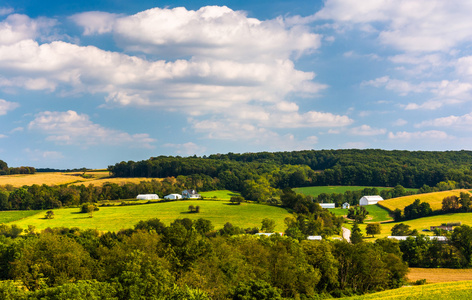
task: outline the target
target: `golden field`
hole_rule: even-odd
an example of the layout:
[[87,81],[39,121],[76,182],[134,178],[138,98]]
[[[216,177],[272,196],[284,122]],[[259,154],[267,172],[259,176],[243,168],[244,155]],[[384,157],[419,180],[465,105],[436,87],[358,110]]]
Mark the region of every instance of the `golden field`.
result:
[[425,279],[427,283],[435,283],[457,281],[472,280],[472,269],[459,269],[437,268],[410,268],[407,276],[409,280],[413,282],[418,280]]
[[433,210],[441,210],[442,206],[442,200],[446,197],[451,196],[455,196],[459,197],[461,192],[469,192],[469,190],[463,189],[459,189],[455,190],[446,191],[430,193],[412,195],[385,200],[378,203],[381,206],[393,212],[397,207],[403,211],[405,206],[412,204],[417,198],[422,202],[428,202]]
[[[5,175],[0,177],[0,186],[10,185],[16,188],[27,185],[30,186],[34,184],[41,185],[45,184],[49,186],[66,184],[77,185],[87,185],[91,184],[95,186],[101,186],[105,183],[110,182],[110,183],[123,184],[130,182],[135,183],[139,183],[142,181],[150,181],[153,179],[144,177],[136,178],[109,178],[109,172],[105,170],[101,171],[79,172],[51,172],[31,174]],[[81,175],[87,175],[84,177]],[[159,178],[154,180],[160,180]]]

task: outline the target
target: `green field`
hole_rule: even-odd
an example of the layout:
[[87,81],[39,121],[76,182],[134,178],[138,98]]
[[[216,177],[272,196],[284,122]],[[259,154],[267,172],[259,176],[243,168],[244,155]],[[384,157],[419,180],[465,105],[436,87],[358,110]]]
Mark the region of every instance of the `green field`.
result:
[[[168,224],[178,218],[189,218],[193,219],[204,218],[210,220],[217,229],[222,228],[225,223],[229,222],[236,226],[243,228],[254,227],[261,227],[261,223],[262,219],[267,218],[273,219],[276,223],[276,231],[283,231],[285,228],[284,219],[291,215],[284,209],[277,207],[257,204],[243,203],[240,205],[232,205],[226,202],[218,201],[194,200],[168,202],[130,206],[122,206],[100,207],[100,210],[94,213],[91,219],[88,214],[79,213],[79,208],[54,209],[55,219],[44,219],[45,211],[42,211],[32,216],[10,223],[11,224],[16,224],[24,229],[33,224],[39,231],[48,227],[74,227],[96,229],[102,231],[117,231],[121,229],[131,228],[141,220],[146,220],[152,218],[159,218],[163,223]],[[200,206],[200,213],[188,213],[188,209],[189,205]]]
[[[369,223],[372,222],[382,222],[392,220],[387,210],[377,205],[369,205],[364,207],[366,208],[366,209],[369,213],[366,218],[365,222]],[[335,213],[335,215],[339,216],[343,216],[347,215],[348,211],[348,209],[336,208],[334,209],[327,209],[331,212]]]
[[[319,195],[323,193],[329,194],[336,193],[343,193],[347,191],[353,191],[362,190],[366,188],[372,188],[374,187],[364,186],[314,186],[310,187],[305,187],[295,188],[293,189],[295,192],[313,196],[313,197],[317,197]],[[379,191],[387,189],[391,189],[391,187],[376,187]],[[408,188],[406,190],[416,191],[416,189],[412,189]]]
[[200,192],[200,195],[206,199],[225,200],[230,200],[232,196],[233,197],[237,196],[241,196],[241,194],[237,192],[233,192],[228,190],[218,190],[216,191]]
[[0,211],[0,224],[3,223],[7,223],[29,217],[38,213],[38,211],[30,210],[28,211]]
[[472,281],[460,281],[458,282],[442,283],[417,286],[401,287],[403,288],[396,289],[360,296],[340,298],[344,300],[365,300],[376,299],[380,300],[387,299],[391,300],[410,299],[429,300],[446,299],[451,300],[468,299],[472,299]]

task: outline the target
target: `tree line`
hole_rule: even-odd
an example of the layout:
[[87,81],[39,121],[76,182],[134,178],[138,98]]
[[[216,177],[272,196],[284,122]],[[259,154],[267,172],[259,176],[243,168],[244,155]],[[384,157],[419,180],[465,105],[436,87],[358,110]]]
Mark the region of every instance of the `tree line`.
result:
[[27,167],[23,166],[19,167],[8,167],[8,164],[2,160],[0,160],[0,175],[6,175],[25,174],[35,174],[36,170],[34,167]]
[[[228,228],[214,231],[210,221],[202,219],[196,220],[178,219],[167,226],[157,219],[139,222],[134,229],[103,233],[93,230],[80,230],[76,228],[54,228],[38,233],[30,226],[25,235],[12,237],[0,233],[0,295],[10,299],[208,299],[283,299],[287,298],[314,299],[321,297],[352,295],[398,287],[404,283],[407,267],[399,254],[381,243],[363,243],[355,245],[340,241],[308,241],[274,235],[270,237],[259,237],[252,235],[236,235]],[[7,233],[9,228],[3,228]]]

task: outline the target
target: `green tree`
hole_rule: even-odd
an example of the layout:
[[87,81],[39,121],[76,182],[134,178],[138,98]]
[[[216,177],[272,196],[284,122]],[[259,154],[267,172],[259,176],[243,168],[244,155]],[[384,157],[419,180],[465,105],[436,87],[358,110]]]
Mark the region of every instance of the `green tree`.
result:
[[366,227],[366,234],[368,235],[372,235],[373,238],[375,234],[380,234],[381,232],[381,230],[380,223],[368,223]]
[[240,282],[236,288],[232,296],[232,300],[271,300],[273,299],[278,300],[282,300],[280,290],[272,286],[268,283],[262,280],[250,280],[245,282]]
[[412,231],[410,231],[410,226],[403,223],[399,223],[399,224],[394,225],[391,230],[392,237],[393,236],[404,236],[411,235],[412,233]]
[[244,199],[242,196],[233,196],[230,198],[230,202],[233,204],[240,205],[241,203],[242,201],[243,203]]
[[54,212],[51,210],[50,210],[46,212],[45,219],[53,219],[54,217]]
[[356,244],[360,243],[364,240],[362,238],[363,236],[359,227],[358,223],[354,223],[354,224],[351,230],[351,235],[350,237],[351,243]]
[[471,207],[472,201],[469,192],[461,192],[460,195],[460,202],[463,209],[467,212],[469,212]]
[[261,231],[266,232],[273,232],[275,228],[275,224],[276,225],[274,220],[266,218],[265,217],[262,221]]

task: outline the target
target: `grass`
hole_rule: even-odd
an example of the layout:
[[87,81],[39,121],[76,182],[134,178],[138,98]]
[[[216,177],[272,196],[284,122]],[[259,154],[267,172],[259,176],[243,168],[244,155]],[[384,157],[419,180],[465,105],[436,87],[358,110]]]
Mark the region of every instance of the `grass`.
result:
[[464,299],[464,300],[472,298],[472,281],[459,281],[457,282],[441,283],[406,287],[360,296],[340,298],[344,300],[371,300],[369,299],[384,300],[410,299],[427,300],[446,299],[455,300]]
[[226,200],[230,201],[231,197],[237,196],[241,196],[242,195],[238,192],[234,192],[227,190],[218,190],[216,191],[200,192],[199,194],[206,199]]
[[[347,191],[353,191],[362,190],[366,188],[372,188],[374,187],[366,186],[314,186],[310,187],[306,187],[294,188],[293,190],[298,193],[301,193],[306,195],[310,195],[314,197],[316,197],[321,194],[324,193],[330,194],[335,193],[343,193]],[[390,187],[376,187],[379,191],[387,189],[393,189]],[[416,189],[411,189],[407,188],[406,190],[416,191]]]
[[0,224],[3,223],[7,223],[19,220],[24,218],[29,217],[38,213],[39,212],[34,210],[30,210],[28,211],[0,211]]
[[[369,213],[366,218],[365,222],[369,223],[372,222],[382,222],[392,220],[387,210],[379,206],[375,205],[369,205],[364,207],[366,208],[366,209]],[[336,208],[334,209],[329,209],[329,211],[335,213],[335,215],[339,216],[343,216],[347,215],[348,211],[348,209]]]
[[408,279],[412,282],[422,279],[426,279],[426,283],[435,283],[457,281],[472,280],[472,269],[459,269],[437,268],[409,268],[410,272],[408,274]]
[[[284,231],[284,219],[290,215],[286,210],[278,207],[257,204],[243,203],[240,205],[231,205],[227,202],[217,201],[195,200],[166,202],[151,204],[131,206],[123,206],[101,207],[99,211],[93,213],[93,218],[90,218],[88,214],[83,214],[79,213],[79,208],[54,209],[55,218],[50,220],[44,219],[45,211],[42,211],[32,216],[14,222],[12,223],[26,229],[28,225],[34,225],[39,231],[48,227],[78,227],[84,229],[96,229],[102,231],[117,231],[121,229],[132,228],[141,220],[146,220],[152,218],[158,218],[166,224],[170,224],[174,220],[178,218],[188,218],[193,219],[204,218],[210,220],[216,229],[222,228],[225,223],[229,222],[236,226],[244,228],[251,227],[260,227],[263,218],[268,218],[273,219],[276,223],[276,231]],[[200,213],[188,213],[188,205],[200,205]]]
[[454,195],[459,197],[461,192],[468,192],[468,190],[462,189],[460,190],[445,191],[439,192],[429,193],[413,195],[395,198],[386,200],[379,202],[379,206],[380,205],[392,211],[398,208],[403,211],[405,206],[412,204],[416,199],[420,199],[421,202],[428,202],[433,210],[441,210],[442,206],[442,201],[445,197]]

